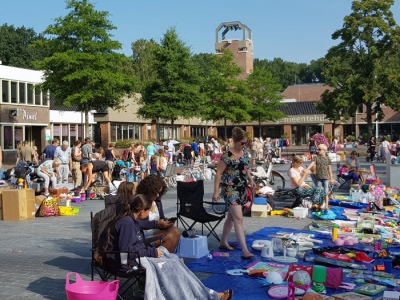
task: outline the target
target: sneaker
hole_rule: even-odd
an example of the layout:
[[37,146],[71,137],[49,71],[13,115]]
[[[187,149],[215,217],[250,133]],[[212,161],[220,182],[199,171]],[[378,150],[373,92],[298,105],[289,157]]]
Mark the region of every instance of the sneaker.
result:
[[114,196],[117,192],[117,189],[114,185],[110,184],[109,187],[109,192],[110,194],[114,194]]

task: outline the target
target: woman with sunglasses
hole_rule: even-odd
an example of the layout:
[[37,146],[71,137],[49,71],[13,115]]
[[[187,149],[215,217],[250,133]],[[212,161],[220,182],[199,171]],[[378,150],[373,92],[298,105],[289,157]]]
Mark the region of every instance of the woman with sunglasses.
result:
[[245,150],[249,143],[247,135],[245,131],[238,127],[234,127],[232,131],[233,147],[222,155],[220,161],[218,162],[214,185],[213,201],[218,201],[220,194],[219,189],[221,189],[221,195],[229,207],[227,217],[224,224],[220,245],[220,249],[232,251],[235,249],[228,243],[228,236],[234,226],[236,237],[241,247],[243,259],[252,259],[254,256],[248,249],[246,245],[243,222],[242,206],[247,204],[247,187],[257,188],[248,169],[249,159],[249,154]]
[[[145,219],[139,221],[139,225],[142,230],[154,230],[153,235],[154,236],[166,234],[162,241],[162,245],[171,253],[173,254],[179,242],[181,236],[181,232],[179,228],[174,226],[175,221],[172,221],[165,218],[161,198],[167,192],[167,187],[163,179],[157,175],[149,175],[144,178],[137,187],[136,192],[138,194],[143,194],[149,196],[153,202],[149,215]],[[155,241],[155,246],[159,246],[159,241]]]
[[310,197],[313,205],[323,206],[324,200],[324,191],[323,187],[317,186],[313,187],[308,185],[305,181],[308,175],[312,174],[311,173],[310,167],[306,169],[302,167],[303,159],[299,156],[295,155],[292,160],[291,166],[288,172],[288,176],[290,180],[290,184],[294,194],[302,198]]
[[359,178],[360,176],[360,175],[358,171],[360,168],[360,164],[357,153],[356,151],[352,151],[350,157],[347,157],[346,162],[346,163],[349,167],[349,172],[354,172]]

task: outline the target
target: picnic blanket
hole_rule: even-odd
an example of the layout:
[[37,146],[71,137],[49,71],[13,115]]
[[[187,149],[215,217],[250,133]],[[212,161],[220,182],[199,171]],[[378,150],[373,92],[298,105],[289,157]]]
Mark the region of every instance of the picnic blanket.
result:
[[[255,258],[251,260],[245,260],[241,259],[241,250],[239,246],[235,251],[229,251],[229,257],[213,257],[212,261],[204,257],[193,261],[188,264],[189,269],[196,272],[203,272],[212,273],[213,275],[203,281],[204,285],[211,289],[222,290],[233,289],[234,293],[234,299],[250,300],[251,299],[269,299],[268,294],[268,287],[263,286],[265,280],[260,278],[250,277],[246,275],[238,276],[231,276],[226,273],[227,270],[236,269],[241,269],[246,268],[256,261],[271,261],[260,256],[261,251],[251,250],[255,254]],[[299,230],[276,227],[267,227],[245,237],[249,250],[254,240],[271,240],[271,236],[279,232],[283,232],[304,233],[313,234],[315,239],[323,241],[323,244],[317,244],[322,247],[330,246],[334,246],[330,234],[326,234],[304,230]],[[333,290],[335,289],[327,289],[327,295],[337,294],[347,291],[343,289]],[[352,247],[362,250],[371,250],[372,247],[359,244]],[[392,272],[396,278],[400,278],[400,271],[394,268]],[[313,262],[305,262],[300,260],[297,264],[304,265],[313,265]],[[373,264],[383,264],[383,259],[377,259]],[[396,252],[399,249],[391,246],[388,250]],[[344,281],[350,282],[354,282],[353,279],[345,278]],[[369,270],[372,270],[372,264],[369,265]],[[380,292],[376,297],[383,296]]]

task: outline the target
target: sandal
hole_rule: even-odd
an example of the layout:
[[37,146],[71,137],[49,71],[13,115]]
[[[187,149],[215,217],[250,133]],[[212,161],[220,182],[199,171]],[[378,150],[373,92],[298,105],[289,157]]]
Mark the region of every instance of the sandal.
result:
[[250,259],[254,258],[254,254],[253,254],[249,252],[249,253],[242,255],[241,256],[242,259]]

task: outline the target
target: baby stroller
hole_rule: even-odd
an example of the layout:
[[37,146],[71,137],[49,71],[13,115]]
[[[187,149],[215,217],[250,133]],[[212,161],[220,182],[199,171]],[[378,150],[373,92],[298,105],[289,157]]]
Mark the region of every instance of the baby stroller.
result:
[[112,181],[119,181],[123,180],[125,173],[125,168],[119,165],[115,165],[112,172]]

